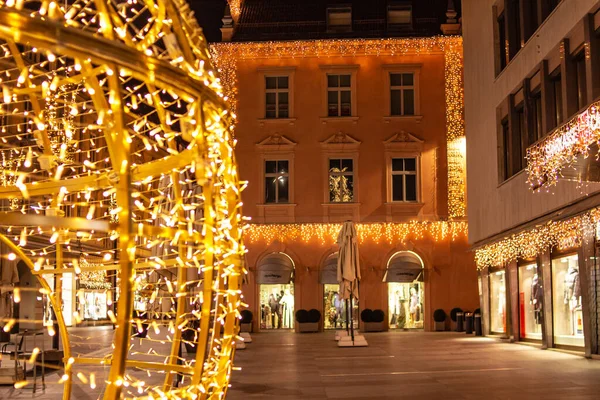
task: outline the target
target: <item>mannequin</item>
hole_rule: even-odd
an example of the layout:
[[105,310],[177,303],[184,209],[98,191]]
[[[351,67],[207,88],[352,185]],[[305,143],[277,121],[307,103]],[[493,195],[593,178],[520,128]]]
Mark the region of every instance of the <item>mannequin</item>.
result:
[[269,296],[268,305],[270,308],[269,312],[270,310],[271,326],[272,328],[276,328],[278,326],[279,322],[275,321],[275,317],[278,312],[279,306],[277,301],[275,298],[274,294],[270,294]]
[[410,322],[412,326],[413,325],[417,322],[417,318],[419,302],[419,297],[417,291],[414,287],[410,287],[410,304],[409,309],[411,320]]
[[[282,297],[280,302],[284,304],[285,306],[281,313],[283,317],[284,325],[285,328],[292,328],[293,325],[292,320],[293,322],[294,299],[289,289],[286,289]],[[281,323],[280,326],[281,328]]]
[[535,273],[532,280],[531,291],[531,296],[530,301],[533,305],[535,322],[538,325],[542,323],[542,299],[543,293],[542,286],[539,280],[538,274]]
[[581,294],[580,284],[579,277],[579,272],[577,267],[573,265],[569,265],[569,267],[564,279],[564,304],[571,304],[571,309],[574,309],[578,305]]

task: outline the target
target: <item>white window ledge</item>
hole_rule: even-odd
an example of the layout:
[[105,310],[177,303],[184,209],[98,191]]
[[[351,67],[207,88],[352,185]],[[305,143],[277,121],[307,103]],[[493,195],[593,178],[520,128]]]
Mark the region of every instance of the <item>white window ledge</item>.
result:
[[420,115],[411,115],[409,116],[385,116],[384,118],[384,122],[387,123],[394,122],[407,121],[420,123],[424,116]]
[[356,117],[352,116],[350,117],[321,117],[320,119],[323,124],[325,124],[331,122],[351,122],[356,124],[360,117]]
[[258,119],[259,124],[262,126],[265,124],[284,124],[289,123],[287,124],[293,125],[295,124],[296,118],[261,118],[263,119]]
[[410,216],[412,217],[417,216],[425,204],[417,202],[385,202],[386,212],[386,222],[394,222],[396,218],[404,218]]

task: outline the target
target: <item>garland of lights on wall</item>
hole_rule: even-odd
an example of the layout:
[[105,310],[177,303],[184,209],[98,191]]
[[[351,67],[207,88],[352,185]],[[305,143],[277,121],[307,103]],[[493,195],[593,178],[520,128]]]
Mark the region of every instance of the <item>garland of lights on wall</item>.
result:
[[563,250],[579,247],[582,242],[584,231],[588,229],[593,229],[600,220],[600,209],[594,209],[584,214],[568,219],[560,221],[550,221],[544,225],[540,225],[528,230],[514,234],[499,241],[482,247],[476,250],[475,258],[479,270],[488,267],[503,266],[510,262],[520,259],[527,259],[535,257],[552,248]]
[[243,60],[265,58],[277,59],[287,58],[345,56],[351,57],[362,56],[401,56],[411,54],[426,54],[445,53],[445,86],[448,156],[448,205],[450,218],[466,217],[466,193],[464,141],[464,101],[463,86],[462,37],[438,36],[438,37],[371,39],[296,41],[274,42],[218,43],[211,46],[211,52],[218,68],[226,97],[230,102],[232,110],[235,114],[238,96],[237,79],[237,64]]
[[600,142],[600,102],[594,102],[587,109],[570,120],[566,124],[562,125],[541,141],[533,145],[527,149],[527,161],[528,181],[532,188],[538,189],[544,186],[556,185],[563,169],[568,167],[580,156],[587,156],[591,145]]
[[[368,241],[376,243],[391,243],[404,242],[408,240],[419,240],[430,239],[436,241],[454,240],[467,238],[468,231],[467,222],[457,221],[418,222],[416,221],[407,223],[379,223],[367,224],[361,223],[355,224],[360,244]],[[251,224],[245,232],[245,242],[250,243],[271,243],[275,241],[284,242],[301,242],[306,243],[317,241],[324,245],[335,244],[342,224],[330,224]]]

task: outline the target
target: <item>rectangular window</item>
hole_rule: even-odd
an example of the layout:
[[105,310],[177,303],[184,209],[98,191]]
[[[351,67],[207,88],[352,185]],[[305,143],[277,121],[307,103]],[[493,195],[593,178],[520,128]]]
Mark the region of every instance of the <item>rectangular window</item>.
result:
[[391,171],[392,177],[392,201],[397,202],[417,202],[417,177],[416,158],[393,158],[392,161]]
[[502,70],[506,67],[507,63],[507,47],[508,45],[506,35],[505,16],[504,12],[498,16],[497,20],[499,36],[499,52],[500,70]]
[[582,303],[582,297],[581,286],[579,276],[578,255],[571,255],[558,258],[552,260],[552,282],[554,343],[559,345],[584,347],[584,341]]
[[406,26],[412,24],[412,6],[408,4],[397,4],[393,5],[388,5],[387,16],[388,24],[396,27],[402,25]]
[[509,59],[512,59],[518,52],[521,48],[521,44],[522,36],[520,19],[521,17],[519,0],[506,0],[506,5],[508,9],[507,17],[508,19],[508,25],[509,45]]
[[587,105],[586,78],[586,69],[584,52],[583,51],[576,56],[575,56],[573,61],[575,64],[575,76],[576,80],[575,84],[577,88],[577,111]]
[[354,170],[353,159],[329,159],[329,195],[330,202],[352,202],[354,199]]
[[512,139],[511,147],[512,167],[511,176],[514,175],[523,169],[524,165],[524,159],[525,153],[523,147],[523,136],[527,135],[526,122],[523,105],[521,105],[516,109],[515,114],[516,119],[511,134],[511,141]]
[[542,108],[541,93],[538,91],[531,95],[531,111],[532,115],[531,122],[531,128],[529,132],[528,139],[528,147],[544,136],[544,132],[542,130]]
[[327,91],[328,113],[328,117],[343,117],[352,115],[351,98],[351,74],[327,74]]
[[535,31],[539,25],[538,18],[538,0],[522,0],[523,4],[524,34],[524,41],[526,42],[532,35]]
[[555,128],[562,124],[563,120],[563,111],[562,88],[562,81],[560,73],[556,73],[551,76],[552,98],[552,112],[553,118],[551,119],[552,125],[551,129]]
[[501,151],[502,159],[502,182],[510,177],[510,134],[508,120],[504,119],[501,123],[501,139],[502,147]]
[[415,98],[414,73],[389,73],[390,81],[390,104],[391,108],[390,113],[393,116],[414,115],[415,111]]
[[351,31],[352,27],[352,7],[332,7],[327,9],[327,26],[329,31],[344,32]]
[[265,162],[265,203],[285,203],[289,202],[289,160],[269,160]]
[[284,118],[289,118],[289,76],[267,76],[265,79],[266,102],[265,113],[265,118],[269,119]]

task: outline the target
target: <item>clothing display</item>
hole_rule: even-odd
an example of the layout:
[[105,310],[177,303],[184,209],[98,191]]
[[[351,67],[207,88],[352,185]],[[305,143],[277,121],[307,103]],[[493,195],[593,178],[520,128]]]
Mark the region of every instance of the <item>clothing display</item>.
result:
[[391,329],[419,329],[423,328],[423,300],[422,296],[423,290],[423,284],[420,282],[407,283],[401,282],[388,282],[388,289],[389,318],[389,325]]
[[539,280],[537,273],[533,277],[532,281],[530,302],[533,304],[534,312],[535,324],[541,324],[543,315],[542,311],[543,297],[543,291],[542,286]]
[[571,265],[568,270],[565,276],[564,281],[564,304],[569,304],[574,298],[577,302],[581,295],[581,291],[579,277],[579,271],[577,267]]
[[292,284],[260,284],[259,295],[261,313],[260,314],[261,318],[260,325],[261,329],[290,329],[294,328],[294,297]]

